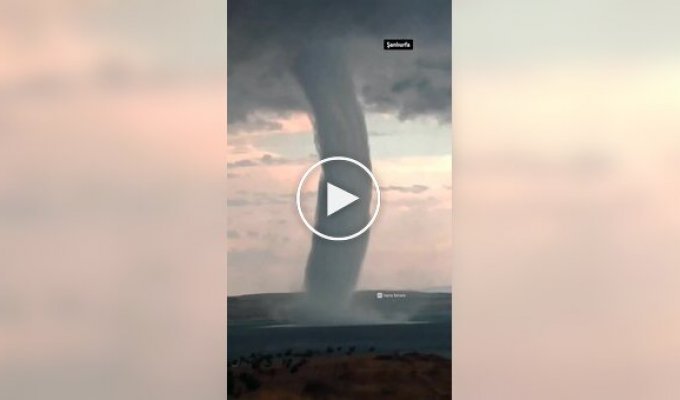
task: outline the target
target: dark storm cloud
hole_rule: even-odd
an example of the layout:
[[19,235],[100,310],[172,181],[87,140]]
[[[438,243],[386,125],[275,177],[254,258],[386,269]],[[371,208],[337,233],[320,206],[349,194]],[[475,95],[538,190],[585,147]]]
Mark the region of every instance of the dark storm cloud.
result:
[[426,74],[420,73],[414,73],[392,83],[384,81],[372,84],[365,84],[360,90],[365,103],[373,110],[380,111],[387,111],[396,110],[402,120],[422,114],[433,114],[445,121],[450,120],[451,92],[450,85],[438,83]]
[[[272,123],[275,116],[308,109],[301,90],[289,72],[289,66],[303,44],[309,40],[341,39],[347,49],[348,58],[362,102],[371,110],[397,113],[402,119],[422,115],[433,115],[444,121],[450,121],[451,69],[451,36],[450,1],[436,0],[415,1],[411,0],[354,0],[342,1],[320,0],[231,0],[228,4],[228,53],[229,73],[228,114],[231,133],[254,128],[269,130],[276,129]],[[415,42],[414,51],[383,51],[382,40],[391,37],[413,38]]]

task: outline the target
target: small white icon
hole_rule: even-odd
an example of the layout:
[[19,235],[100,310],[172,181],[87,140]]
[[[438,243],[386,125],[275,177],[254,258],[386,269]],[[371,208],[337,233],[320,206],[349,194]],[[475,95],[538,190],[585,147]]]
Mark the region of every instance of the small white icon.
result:
[[330,183],[327,183],[327,216],[331,215],[342,209],[358,200],[360,198]]
[[382,299],[383,297],[383,293],[381,292],[380,292],[376,293],[377,300],[378,299]]

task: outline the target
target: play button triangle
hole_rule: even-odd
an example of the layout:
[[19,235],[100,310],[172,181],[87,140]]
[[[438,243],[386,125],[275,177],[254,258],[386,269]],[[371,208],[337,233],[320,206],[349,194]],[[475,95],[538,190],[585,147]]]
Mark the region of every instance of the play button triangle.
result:
[[330,183],[327,183],[327,217],[333,214],[351,204],[360,198]]

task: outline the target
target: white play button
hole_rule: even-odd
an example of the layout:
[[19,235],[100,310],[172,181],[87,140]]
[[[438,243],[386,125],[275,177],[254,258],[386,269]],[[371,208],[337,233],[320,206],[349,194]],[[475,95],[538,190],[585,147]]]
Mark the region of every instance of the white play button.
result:
[[[354,159],[342,156],[333,156],[318,161],[308,168],[299,181],[296,193],[296,202],[297,210],[304,225],[312,232],[319,237],[331,241],[344,241],[353,239],[365,233],[375,221],[380,209],[380,189],[377,181],[369,168]],[[371,180],[373,187],[373,195],[359,197],[326,181],[326,217],[320,221],[308,220],[303,210],[302,202],[303,196],[303,188],[308,177],[317,169],[328,163],[336,163],[336,169],[344,163],[344,169],[349,164],[362,170]],[[332,218],[327,218],[348,206],[360,200],[369,202],[372,198],[374,202],[372,214],[369,221],[359,230],[352,232],[335,232],[331,235],[316,228],[327,228],[329,222],[340,223],[341,226],[344,215],[337,215]],[[310,213],[310,215],[319,216],[317,208],[316,212]],[[351,220],[352,213],[348,212],[346,216]],[[315,176],[323,177],[323,171]],[[356,207],[362,206],[360,202]],[[319,193],[323,189],[319,187]],[[319,208],[323,204],[317,204]],[[352,225],[352,229],[357,228]]]
[[358,200],[360,198],[330,183],[327,183],[327,216],[331,215],[342,209]]

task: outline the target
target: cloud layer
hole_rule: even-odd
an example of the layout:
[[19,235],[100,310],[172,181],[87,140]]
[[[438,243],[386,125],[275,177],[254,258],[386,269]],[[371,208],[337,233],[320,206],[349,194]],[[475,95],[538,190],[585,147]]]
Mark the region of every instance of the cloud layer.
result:
[[[423,115],[433,115],[443,121],[450,121],[451,95],[451,2],[437,0],[425,2],[375,0],[371,1],[354,0],[343,2],[300,0],[268,1],[247,1],[235,0],[229,2],[228,40],[229,124],[232,133],[255,128],[268,129],[276,125],[273,117],[306,110],[307,105],[300,89],[290,74],[289,65],[307,39],[311,37],[323,41],[338,38],[346,48],[361,101],[369,110],[397,113],[401,119]],[[382,50],[382,39],[400,37],[415,39],[414,52],[390,52]]]

